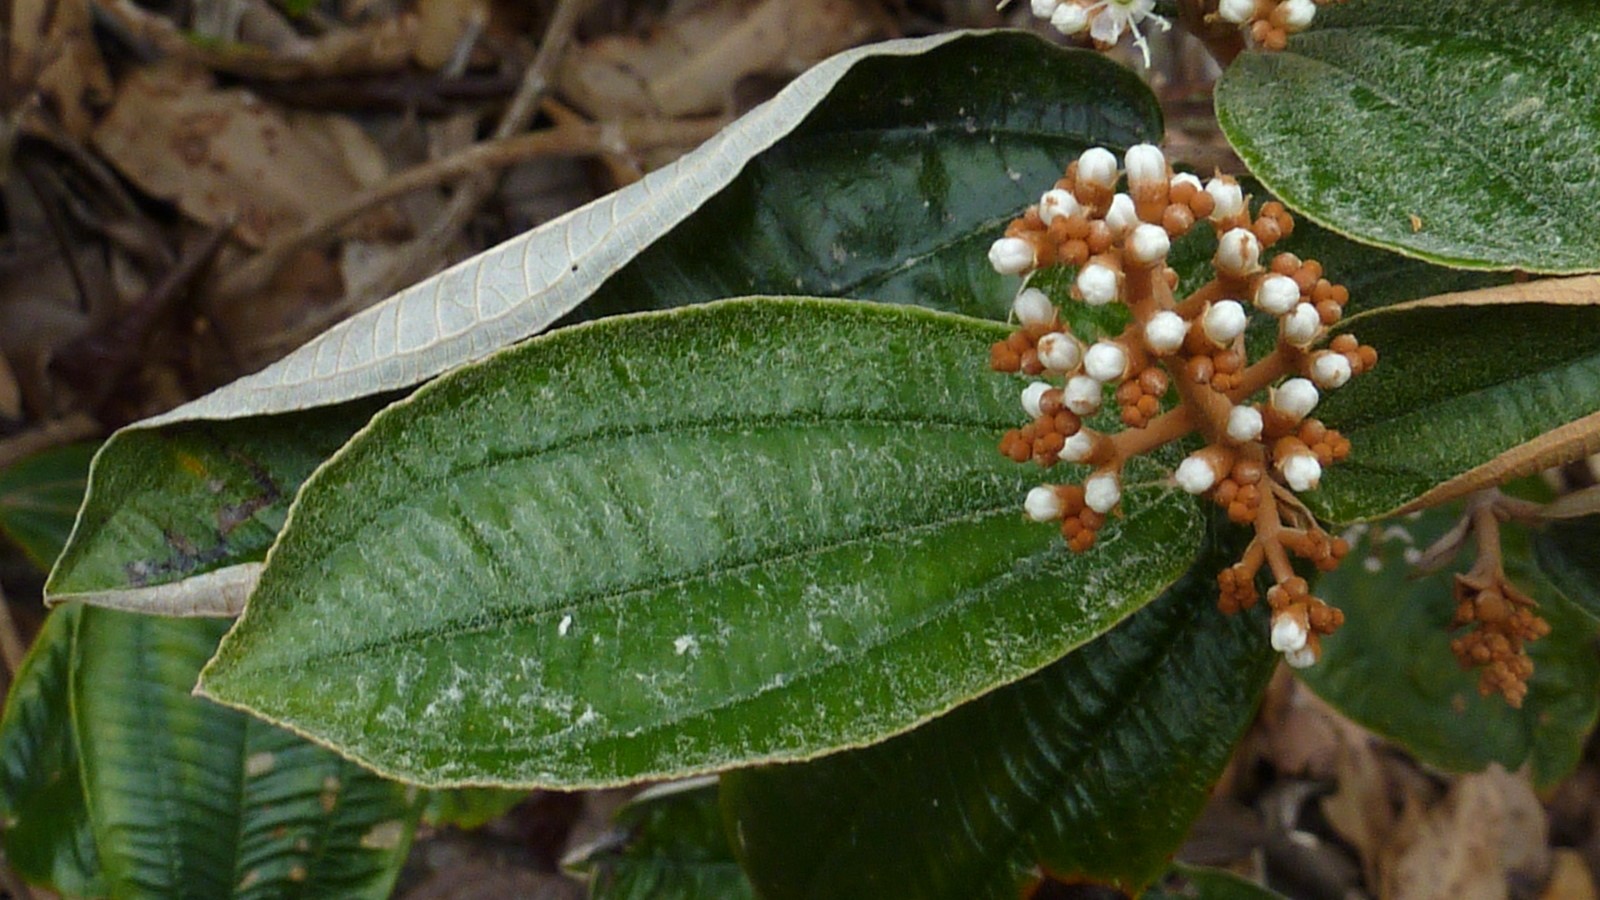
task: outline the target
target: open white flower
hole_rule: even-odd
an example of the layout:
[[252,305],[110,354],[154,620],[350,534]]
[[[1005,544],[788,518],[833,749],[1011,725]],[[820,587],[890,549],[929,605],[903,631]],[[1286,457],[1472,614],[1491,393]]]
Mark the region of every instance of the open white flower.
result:
[[1170,30],[1171,24],[1166,19],[1154,13],[1155,0],[1101,0],[1088,8],[1092,17],[1090,32],[1092,39],[1109,45],[1119,40],[1124,31],[1132,32],[1134,44],[1141,50],[1146,67],[1150,66],[1150,54],[1148,45],[1138,26],[1148,18],[1156,21],[1163,30]]

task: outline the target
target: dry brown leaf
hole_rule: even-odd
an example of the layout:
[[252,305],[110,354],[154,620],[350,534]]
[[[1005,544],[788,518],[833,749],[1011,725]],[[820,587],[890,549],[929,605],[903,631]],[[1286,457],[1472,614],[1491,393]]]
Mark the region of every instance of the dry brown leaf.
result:
[[22,411],[20,387],[12,370],[4,355],[0,353],[0,418],[15,420],[21,417]]
[[[209,76],[196,70],[168,66],[139,70],[124,80],[112,110],[94,131],[94,144],[120,171],[150,194],[174,202],[190,217],[215,227],[237,218],[236,236],[252,245],[260,246],[322,208],[341,201],[383,176],[381,151],[354,125],[338,116],[307,113],[286,114],[242,89],[216,90]],[[401,225],[392,209],[359,220],[347,233],[354,235],[383,234]]]
[[1361,862],[1366,883],[1372,886],[1379,883],[1381,854],[1396,826],[1390,786],[1383,766],[1366,738],[1340,740],[1336,763],[1337,792],[1321,800],[1322,812],[1335,832],[1354,848]]
[[1579,851],[1569,848],[1561,848],[1554,851],[1552,873],[1549,881],[1539,896],[1539,900],[1600,900],[1593,878]]
[[79,141],[87,139],[97,111],[111,102],[113,87],[92,33],[92,22],[87,0],[16,0],[11,9],[10,85],[31,85],[66,134]]
[[1509,895],[1509,878],[1513,872],[1534,883],[1542,882],[1551,862],[1544,810],[1526,777],[1507,773],[1497,765],[1483,772],[1459,777],[1443,801],[1430,807],[1414,800],[1408,801],[1389,846],[1384,849],[1380,866],[1380,896],[1386,900],[1501,900]]
[[487,0],[419,0],[416,6],[417,26],[416,44],[413,48],[413,57],[419,65],[431,70],[443,68],[456,54],[464,36],[471,30],[481,30],[488,17]]

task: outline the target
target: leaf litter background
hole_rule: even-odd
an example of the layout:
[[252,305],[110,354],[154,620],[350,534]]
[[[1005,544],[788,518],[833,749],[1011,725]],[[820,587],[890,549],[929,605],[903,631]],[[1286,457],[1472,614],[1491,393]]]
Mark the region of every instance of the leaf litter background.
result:
[[[52,469],[16,465],[38,452],[79,445],[258,369],[327,327],[421,277],[626,184],[680,155],[819,59],[872,40],[969,27],[1028,25],[1025,10],[995,11],[983,0],[713,0],[697,3],[520,3],[503,0],[285,2],[222,0],[136,4],[127,0],[14,0],[0,69],[0,490],[7,524],[0,552],[0,638],[8,679],[42,622],[39,516],[76,506],[74,482]],[[1596,897],[1591,874],[1600,864],[1600,744],[1541,773],[1539,752],[1523,771],[1446,776],[1336,713],[1282,671],[1178,858],[1244,872],[1293,897]],[[402,898],[582,897],[585,887],[560,864],[586,851],[603,868],[629,817],[612,821],[633,790],[581,794],[535,793],[502,814],[495,797],[457,797],[433,818],[488,821],[477,829],[423,826],[395,891]],[[1210,118],[1211,66],[1197,46],[1159,35],[1150,81],[1163,101],[1172,156],[1199,169],[1243,172]],[[499,130],[549,132],[549,142],[487,157],[476,180],[449,173],[451,163]],[[549,85],[522,122],[507,106],[530,70]],[[1058,885],[1047,896],[1110,896],[1103,888]],[[24,896],[13,872],[4,872],[6,890]],[[1386,565],[1401,565],[1404,555],[1378,549]]]

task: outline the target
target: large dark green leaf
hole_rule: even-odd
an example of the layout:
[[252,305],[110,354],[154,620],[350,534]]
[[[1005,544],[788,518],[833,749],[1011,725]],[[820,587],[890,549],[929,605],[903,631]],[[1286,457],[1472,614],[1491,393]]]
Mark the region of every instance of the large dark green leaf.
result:
[[878,745],[807,763],[726,773],[721,784],[729,831],[752,880],[767,900],[795,898],[1015,898],[1038,866],[1069,881],[1087,879],[1136,888],[1162,872],[1248,722],[1276,658],[1266,641],[1262,611],[1228,618],[1216,610],[1215,576],[1223,556],[1210,555],[1173,588],[1110,633],[1027,679],[989,694],[911,732]]
[[75,444],[34,455],[0,472],[0,534],[18,546],[31,561],[41,569],[47,570],[68,539],[79,504],[83,498],[90,462],[95,450],[95,444]]
[[1600,180],[1600,110],[1593,89],[1600,80],[1600,36],[1592,0],[1353,0],[1322,9],[1314,29],[1293,39],[1285,53],[1244,53],[1226,70],[1216,89],[1217,116],[1229,140],[1256,176],[1293,207],[1345,235],[1450,265],[1556,273],[1600,270],[1600,230],[1593,228],[1593,193]]
[[68,897],[100,896],[105,892],[81,783],[78,753],[72,730],[68,694],[73,635],[83,608],[73,605],[50,613],[26,659],[15,674],[0,725],[0,816],[4,821],[4,845],[7,862],[26,879]]
[[[986,263],[985,249],[1007,221],[1058,177],[1066,162],[1091,143],[1124,146],[1160,137],[1157,101],[1130,71],[1091,52],[1063,50],[1022,33],[986,33],[931,39],[925,52],[903,56],[912,45],[891,44],[879,55],[861,54],[841,76],[837,66],[807,78],[825,87],[800,87],[812,104],[783,113],[789,134],[762,152],[721,163],[743,171],[705,173],[652,181],[656,195],[616,194],[557,226],[577,233],[547,251],[592,244],[590,255],[639,254],[622,265],[572,267],[548,287],[566,299],[514,299],[522,285],[494,287],[525,266],[549,267],[539,254],[521,258],[503,248],[409,291],[413,313],[392,302],[369,314],[366,337],[320,338],[320,351],[282,364],[283,380],[304,382],[305,406],[325,403],[320,373],[350,381],[345,364],[373,347],[407,344],[403,356],[426,356],[427,336],[397,340],[404,328],[459,327],[449,338],[457,363],[529,335],[598,289],[588,315],[674,306],[746,294],[851,294],[1004,318],[1012,290]],[[254,401],[273,392],[233,391],[234,407],[205,413],[218,419],[127,430],[113,437],[98,461],[83,522],[47,588],[53,597],[136,588],[261,558],[304,475],[368,419],[375,406],[358,400],[320,412],[255,415]],[[685,219],[663,235],[641,243],[632,220],[640,203],[665,204]],[[717,154],[773,138],[773,110],[731,125]],[[400,367],[412,377],[379,381],[376,361],[370,391],[401,388],[441,369],[435,362]],[[510,329],[510,302],[538,312],[524,327]]]
[[1600,516],[1592,515],[1571,519],[1558,520],[1547,523],[1533,538],[1534,554],[1541,571],[1563,595],[1593,617],[1600,618]]
[[576,864],[589,872],[591,900],[755,900],[755,893],[735,858],[724,832],[715,781],[708,779],[653,787],[635,798],[614,816],[611,831]]
[[1378,369],[1327,395],[1317,415],[1350,438],[1353,448],[1350,459],[1328,470],[1320,490],[1305,497],[1320,515],[1339,522],[1380,516],[1555,429],[1600,410],[1600,306],[1515,305],[1405,308],[1379,311],[1350,321],[1349,330],[1380,351]]
[[1319,694],[1352,719],[1397,742],[1428,763],[1452,771],[1478,771],[1495,761],[1513,770],[1528,762],[1539,785],[1553,785],[1572,770],[1600,710],[1600,656],[1596,652],[1596,624],[1549,586],[1532,565],[1520,531],[1503,531],[1509,576],[1540,603],[1540,613],[1552,625],[1552,633],[1527,647],[1536,667],[1523,707],[1512,709],[1498,695],[1486,698],[1476,693],[1477,673],[1462,670],[1449,648],[1453,603],[1450,572],[1412,579],[1405,551],[1429,546],[1450,528],[1461,510],[1456,506],[1430,510],[1417,519],[1374,527],[1341,568],[1319,580],[1317,594],[1345,610],[1347,619],[1340,631],[1325,640],[1322,661],[1299,674]]
[[1090,555],[1069,554],[1055,530],[1024,521],[1018,504],[1040,470],[1011,464],[995,451],[996,435],[1017,420],[1017,381],[987,372],[984,356],[1003,326],[903,307],[811,300],[751,300],[611,319],[551,334],[435,382],[386,412],[306,484],[248,609],[201,681],[206,693],[307,732],[381,769],[431,784],[593,785],[717,769],[762,760],[799,758],[881,739],[1046,665],[1136,610],[1185,570],[1200,541],[1193,501],[1136,470],[1126,512]]
[[414,790],[385,780],[290,733],[192,696],[189,691],[203,662],[210,656],[226,624],[207,619],[169,619],[90,608],[81,613],[72,679],[73,709],[93,830],[106,880],[114,897],[387,897],[410,842],[418,808]]

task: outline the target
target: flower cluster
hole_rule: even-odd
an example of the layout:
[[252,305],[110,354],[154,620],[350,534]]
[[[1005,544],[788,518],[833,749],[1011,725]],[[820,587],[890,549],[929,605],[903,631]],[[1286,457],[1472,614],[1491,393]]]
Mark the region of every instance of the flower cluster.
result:
[[1034,16],[1047,21],[1057,30],[1066,35],[1073,36],[1087,32],[1099,48],[1108,49],[1119,41],[1124,32],[1132,33],[1135,45],[1143,52],[1145,66],[1150,65],[1149,48],[1139,27],[1146,19],[1153,20],[1165,30],[1170,28],[1170,22],[1154,13],[1155,0],[1031,0],[1031,10]]
[[1258,46],[1274,51],[1286,48],[1289,35],[1303,31],[1309,27],[1314,19],[1318,6],[1343,0],[1219,0],[1216,15],[1219,20],[1241,26]]
[[[1206,443],[1179,464],[1172,478],[1183,491],[1209,498],[1256,533],[1240,561],[1219,574],[1220,606],[1232,612],[1257,603],[1256,574],[1265,566],[1274,581],[1265,598],[1274,612],[1270,640],[1294,667],[1311,665],[1319,656],[1320,638],[1340,626],[1343,614],[1310,594],[1306,580],[1294,574],[1292,555],[1329,570],[1348,552],[1348,543],[1325,533],[1295,494],[1317,488],[1324,469],[1348,456],[1350,443],[1311,415],[1323,391],[1336,388],[1376,365],[1376,352],[1345,333],[1322,345],[1350,298],[1345,289],[1326,280],[1318,263],[1281,252],[1264,262],[1263,253],[1292,232],[1295,222],[1279,203],[1264,203],[1256,213],[1233,178],[1175,174],[1157,147],[1139,144],[1125,154],[1126,192],[1117,191],[1122,168],[1109,150],[1090,148],[990,247],[989,261],[1000,274],[1024,276],[1060,263],[1078,268],[1070,293],[1073,300],[1096,306],[1122,302],[1132,315],[1123,333],[1087,344],[1074,334],[1044,291],[1024,286],[1013,302],[1019,330],[990,349],[991,368],[1037,377],[1021,392],[1021,405],[1032,422],[1003,436],[999,449],[1010,458],[1050,467],[1061,461],[1089,465],[1092,471],[1081,485],[1043,485],[1030,491],[1023,506],[1029,519],[1058,523],[1071,550],[1085,552],[1122,501],[1122,469],[1128,460],[1195,433]],[[1217,234],[1213,279],[1180,301],[1173,294],[1179,278],[1166,262],[1172,244],[1202,222]],[[1246,357],[1245,338],[1251,308],[1276,320],[1275,348],[1254,363]],[[1125,429],[1107,434],[1086,424],[1109,400]]]

